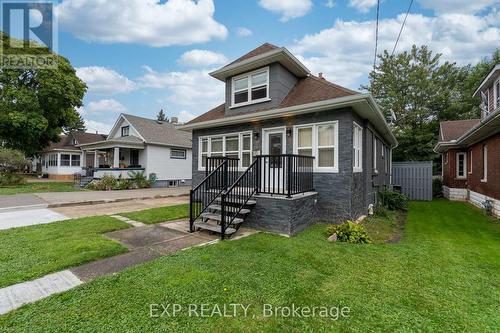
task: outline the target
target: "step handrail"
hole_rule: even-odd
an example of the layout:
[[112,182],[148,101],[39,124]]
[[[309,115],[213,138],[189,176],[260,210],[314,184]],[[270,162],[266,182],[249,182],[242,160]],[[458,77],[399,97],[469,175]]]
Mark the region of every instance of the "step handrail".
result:
[[[222,192],[221,197],[221,240],[224,240],[226,230],[233,225],[233,221],[250,199],[258,190],[259,185],[258,180],[260,160],[259,159],[255,159],[246,170],[227,190]],[[228,206],[227,201],[228,197],[232,203],[237,203],[237,206]],[[240,223],[234,226],[234,229],[239,230]]]
[[[190,191],[190,232],[194,232],[194,221],[200,217],[207,209],[224,190],[227,186],[227,160],[223,160],[209,175],[204,178],[202,182],[192,189]],[[215,184],[216,192],[209,191],[211,184]]]

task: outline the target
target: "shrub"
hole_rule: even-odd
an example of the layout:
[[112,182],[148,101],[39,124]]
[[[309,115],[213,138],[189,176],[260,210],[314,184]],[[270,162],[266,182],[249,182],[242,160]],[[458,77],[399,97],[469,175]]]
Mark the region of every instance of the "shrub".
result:
[[433,180],[433,197],[435,198],[439,198],[443,196],[442,190],[443,186],[443,183],[441,179],[437,178],[436,178],[434,179]]
[[14,174],[10,173],[0,173],[0,186],[8,186],[24,184],[26,182],[25,178],[19,175]]
[[132,185],[132,188],[146,188],[151,186],[151,182],[148,180],[144,173],[145,172],[140,172],[130,171],[128,174],[129,178],[130,176],[130,181]]
[[408,206],[408,198],[404,195],[400,193],[393,191],[385,189],[378,192],[379,204],[386,208],[390,210],[401,210],[406,211]]
[[333,234],[337,234],[337,240],[344,242],[351,243],[372,243],[363,225],[357,224],[351,221],[346,221],[345,223],[338,225],[331,225],[327,227],[327,232],[329,236]]
[[0,174],[11,174],[15,172],[19,171],[26,167],[29,163],[29,162],[21,151],[12,149],[4,148],[0,147]]

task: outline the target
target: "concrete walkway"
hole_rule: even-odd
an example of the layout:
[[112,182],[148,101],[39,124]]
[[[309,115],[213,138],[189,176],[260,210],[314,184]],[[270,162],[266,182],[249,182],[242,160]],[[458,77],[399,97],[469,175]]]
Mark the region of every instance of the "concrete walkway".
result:
[[73,288],[83,283],[81,280],[68,270],[63,271],[47,275],[43,277],[32,281],[21,283],[0,289],[0,315],[11,311],[25,304],[37,301],[53,294],[62,292]]
[[46,207],[47,205],[46,201],[32,194],[20,194],[16,195],[0,195],[0,212],[5,209],[9,208],[12,209],[16,207],[24,207],[28,206],[42,208]]
[[[11,311],[27,303],[35,302],[52,294],[62,292],[99,277],[117,273],[131,267],[147,262],[165,255],[196,246],[201,246],[215,243],[219,241],[219,236],[200,231],[192,233],[188,233],[188,220],[182,220],[151,225],[147,225],[105,233],[106,236],[121,243],[129,249],[127,253],[91,262],[62,272],[54,273],[32,281],[18,284],[0,289],[0,315]],[[259,232],[251,229],[242,228],[230,239],[235,240]],[[124,221],[133,225],[140,222],[129,220]],[[124,220],[121,216],[115,217]]]
[[0,230],[5,230],[13,228],[22,227],[40,224],[44,224],[68,219],[68,217],[62,214],[53,211],[49,209],[44,208],[42,209],[34,209],[20,210],[5,212],[0,212]]

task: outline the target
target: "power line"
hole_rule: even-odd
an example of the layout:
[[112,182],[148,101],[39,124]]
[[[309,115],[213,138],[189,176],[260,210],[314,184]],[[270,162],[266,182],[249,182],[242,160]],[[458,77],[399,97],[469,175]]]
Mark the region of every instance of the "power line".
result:
[[376,20],[376,28],[375,45],[375,49],[373,66],[375,69],[376,64],[377,52],[378,46],[378,42],[379,24],[379,20],[380,4],[380,0],[377,1]]
[[391,54],[392,57],[396,49],[401,35],[411,8],[414,1],[415,0],[411,0],[408,8],[403,22],[400,30],[398,36]]

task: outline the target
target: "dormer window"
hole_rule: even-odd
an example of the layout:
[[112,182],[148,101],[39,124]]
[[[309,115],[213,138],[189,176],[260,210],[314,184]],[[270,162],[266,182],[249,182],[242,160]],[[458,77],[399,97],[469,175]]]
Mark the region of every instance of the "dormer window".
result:
[[129,136],[129,126],[125,126],[121,127],[121,136],[124,137]]
[[269,69],[268,67],[258,70],[239,76],[232,78],[232,107],[241,106],[265,101],[269,100]]

